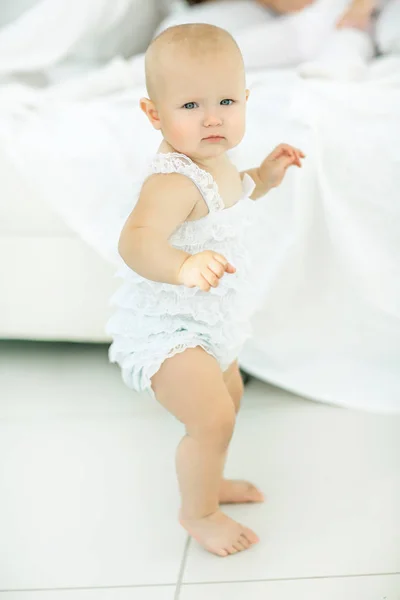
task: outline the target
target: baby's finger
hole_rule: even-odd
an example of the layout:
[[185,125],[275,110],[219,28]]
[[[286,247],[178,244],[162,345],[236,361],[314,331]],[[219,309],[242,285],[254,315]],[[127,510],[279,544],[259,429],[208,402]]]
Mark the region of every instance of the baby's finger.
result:
[[232,273],[236,271],[236,268],[232,265],[229,262],[225,257],[221,255],[216,253],[217,254],[213,254],[213,258],[223,265],[225,271]]
[[219,282],[219,278],[208,268],[206,268],[201,272],[202,277],[206,280],[211,287],[218,287]]
[[295,147],[288,145],[284,145],[285,150],[287,150],[287,152],[295,157],[295,164],[300,167],[301,166],[301,162],[300,160],[301,158],[305,158],[305,154],[299,149]]
[[280,156],[285,156],[292,155],[293,153],[293,149],[289,146],[283,144],[279,146],[278,145],[277,151],[275,155],[275,159],[282,157]]
[[285,144],[279,144],[270,154],[267,158],[270,160],[276,160],[286,153],[287,151],[287,145]]
[[211,287],[208,281],[201,275],[200,275],[197,282],[197,286],[203,291],[207,292],[209,291]]
[[211,260],[209,264],[208,263],[208,268],[219,278],[220,278],[224,275],[225,271],[224,267],[221,263],[216,260]]
[[288,150],[288,157],[289,155],[292,159],[292,164],[299,166],[301,166],[300,159],[295,148],[290,148],[290,150]]
[[286,169],[290,166],[294,164],[296,161],[295,157],[293,156],[283,155],[283,156],[279,158],[279,163],[282,168]]
[[292,160],[291,164],[294,164],[300,167],[301,167],[301,164],[300,157],[298,149],[288,145],[286,145],[284,149],[286,156],[289,156]]
[[295,153],[295,164],[299,167],[301,167],[302,166],[301,159],[299,152],[299,151],[296,150]]
[[291,154],[295,152],[293,151],[297,150],[292,146],[288,144],[281,144],[281,145],[277,147],[279,148],[285,152]]
[[225,268],[228,263],[228,261],[224,256],[217,253],[213,253],[213,258],[221,264],[222,264],[224,268]]
[[296,148],[295,151],[296,151],[296,155],[300,164],[298,165],[301,166],[302,166],[301,162],[300,158],[301,159],[305,158],[305,155],[300,149]]

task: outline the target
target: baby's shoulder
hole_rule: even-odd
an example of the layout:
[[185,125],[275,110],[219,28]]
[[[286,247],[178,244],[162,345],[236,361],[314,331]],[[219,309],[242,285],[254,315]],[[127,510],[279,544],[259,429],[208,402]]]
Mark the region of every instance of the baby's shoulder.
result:
[[201,195],[198,189],[188,177],[179,173],[174,172],[172,173],[154,173],[149,175],[144,181],[141,189],[140,196],[155,196],[153,195],[161,196],[166,199],[169,198],[185,199],[189,203],[198,200]]
[[161,214],[165,214],[165,210],[171,216],[176,213],[181,218],[189,217],[197,206],[202,197],[198,189],[189,178],[183,175],[175,172],[166,174],[155,173],[148,176],[143,183],[139,196],[137,206],[147,212],[155,213],[161,210]]

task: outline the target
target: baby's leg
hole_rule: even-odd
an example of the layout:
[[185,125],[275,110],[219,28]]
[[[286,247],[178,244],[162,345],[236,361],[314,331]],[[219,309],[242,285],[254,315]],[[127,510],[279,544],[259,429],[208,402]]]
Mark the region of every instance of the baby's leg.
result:
[[296,66],[306,61],[313,60],[324,46],[326,37],[333,28],[343,9],[347,0],[316,0],[303,10],[273,18],[268,22],[260,22],[237,33],[235,38],[242,52],[246,69],[260,69],[274,67]]
[[327,42],[318,59],[300,65],[299,70],[299,74],[305,78],[317,78],[348,81],[363,79],[367,74],[368,64],[374,53],[374,45],[371,37],[367,32],[350,28],[333,30],[331,35],[327,37]]
[[243,381],[240,373],[239,366],[237,361],[236,361],[230,365],[230,366],[223,374],[224,382],[231,397],[234,404],[236,415],[239,411],[244,390]]
[[233,433],[235,422],[235,408],[225,385],[222,373],[216,361],[198,346],[197,348],[189,349],[166,360],[152,380],[152,386],[158,401],[186,426],[186,434],[178,447],[176,459],[177,472],[182,502],[180,514],[180,522],[195,539],[209,551],[220,556],[226,556],[245,549],[258,541],[256,534],[223,514],[219,509],[219,492],[227,450]]
[[[255,486],[247,481],[241,480],[233,480],[223,478],[221,482],[219,497],[220,504],[241,503],[264,502],[264,495]],[[225,384],[234,404],[236,415],[239,411],[244,389],[242,377],[236,360],[223,375]]]
[[368,63],[374,55],[374,44],[367,25],[371,23],[373,4],[373,0],[354,0],[348,3],[347,9],[332,30],[326,37],[326,41],[319,54],[314,60],[302,64],[299,68],[299,74],[306,78],[319,78],[343,80],[356,80],[361,79],[367,75]]

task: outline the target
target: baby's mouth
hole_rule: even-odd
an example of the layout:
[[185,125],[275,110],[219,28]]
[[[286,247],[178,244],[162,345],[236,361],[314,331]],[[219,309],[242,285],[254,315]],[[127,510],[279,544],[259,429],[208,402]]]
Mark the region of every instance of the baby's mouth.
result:
[[205,140],[219,140],[226,139],[222,136],[218,135],[211,135],[204,138],[202,139]]

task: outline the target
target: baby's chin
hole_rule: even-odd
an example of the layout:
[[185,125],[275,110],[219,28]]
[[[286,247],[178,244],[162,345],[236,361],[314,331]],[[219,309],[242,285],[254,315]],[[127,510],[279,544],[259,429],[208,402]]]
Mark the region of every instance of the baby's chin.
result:
[[223,136],[214,136],[211,140],[211,136],[206,136],[209,138],[201,138],[197,143],[188,145],[180,144],[174,146],[176,151],[194,159],[205,159],[216,158],[220,156],[236,146],[238,144],[232,143],[232,140]]
[[223,135],[215,134],[211,134],[203,138],[198,142],[198,147],[204,150],[205,148],[209,149],[213,149],[217,150],[222,148],[225,151],[230,149],[236,146],[242,140],[236,140],[231,137],[227,137]]
[[198,146],[198,152],[203,156],[212,157],[216,157],[228,151],[232,146],[226,138],[222,137],[221,138],[205,139],[201,140]]

